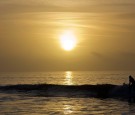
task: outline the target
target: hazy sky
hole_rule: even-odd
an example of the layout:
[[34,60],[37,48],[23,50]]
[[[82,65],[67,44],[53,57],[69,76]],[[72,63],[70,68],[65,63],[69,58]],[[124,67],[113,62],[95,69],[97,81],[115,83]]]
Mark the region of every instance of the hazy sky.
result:
[[[34,71],[57,70],[135,70],[135,0],[0,0],[0,71]],[[65,30],[72,30],[74,31],[78,41],[77,45],[74,50],[68,52],[62,49],[60,45],[59,37]]]

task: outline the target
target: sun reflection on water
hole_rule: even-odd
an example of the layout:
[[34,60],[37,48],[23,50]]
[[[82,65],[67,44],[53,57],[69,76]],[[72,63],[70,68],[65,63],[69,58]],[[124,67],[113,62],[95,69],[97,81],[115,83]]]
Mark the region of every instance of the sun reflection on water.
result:
[[71,105],[64,105],[64,109],[63,107],[64,111],[64,114],[66,115],[67,114],[71,114],[73,112],[72,107]]
[[65,77],[64,84],[67,85],[72,85],[73,83],[72,78],[73,76],[71,71],[66,71],[65,73]]

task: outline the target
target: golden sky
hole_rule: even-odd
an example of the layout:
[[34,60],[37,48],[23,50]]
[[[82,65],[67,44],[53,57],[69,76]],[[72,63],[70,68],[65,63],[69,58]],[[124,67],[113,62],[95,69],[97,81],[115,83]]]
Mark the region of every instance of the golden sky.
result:
[[[135,70],[135,0],[0,0],[0,71],[34,71],[57,70],[121,70]],[[70,51],[66,51],[61,48],[60,41],[60,36],[67,31],[71,31],[73,32],[77,42],[74,49]]]

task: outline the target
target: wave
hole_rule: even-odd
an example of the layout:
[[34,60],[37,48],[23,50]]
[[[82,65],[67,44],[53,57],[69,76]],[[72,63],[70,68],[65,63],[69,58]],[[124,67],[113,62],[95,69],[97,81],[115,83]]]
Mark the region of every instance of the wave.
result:
[[20,84],[16,85],[12,85],[0,86],[0,92],[11,93],[22,93],[34,96],[43,96],[60,97],[64,96],[67,97],[90,97],[107,98],[115,97],[128,98],[130,96],[134,96],[134,93],[129,92],[129,88],[128,85],[117,85],[107,84],[89,85],[63,85],[45,84]]

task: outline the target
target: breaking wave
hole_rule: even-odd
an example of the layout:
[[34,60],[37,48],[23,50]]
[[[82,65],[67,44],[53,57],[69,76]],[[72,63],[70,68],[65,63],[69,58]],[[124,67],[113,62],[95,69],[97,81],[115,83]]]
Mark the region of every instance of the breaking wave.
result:
[[129,96],[129,89],[128,85],[117,85],[107,84],[89,85],[63,85],[45,84],[21,84],[16,85],[12,85],[0,86],[0,92],[9,93],[22,93],[34,96],[42,96],[59,97],[91,97],[106,98],[119,97],[124,98],[128,98]]

